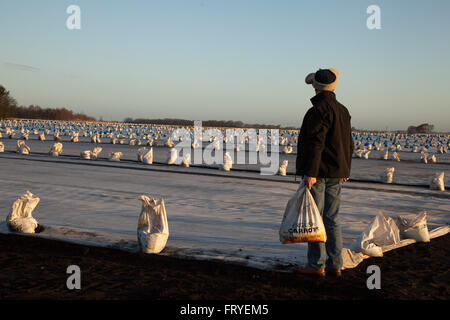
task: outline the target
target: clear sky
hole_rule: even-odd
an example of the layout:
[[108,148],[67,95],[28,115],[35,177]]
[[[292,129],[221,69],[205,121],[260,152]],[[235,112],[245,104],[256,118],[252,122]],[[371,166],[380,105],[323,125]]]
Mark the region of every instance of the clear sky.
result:
[[[299,126],[314,93],[304,82],[305,75],[320,68],[336,67],[342,75],[336,93],[339,101],[347,106],[352,116],[352,125],[358,128],[377,129],[401,129],[426,122],[434,124],[436,130],[450,132],[450,0],[415,1],[411,0],[318,0],[164,0],[128,1],[0,0],[0,83],[8,89],[21,105],[37,104],[43,107],[64,107],[106,120],[122,120],[126,117],[139,118],[182,118],[194,120],[240,120],[247,123],[260,123]],[[67,7],[73,3],[81,8],[81,30],[66,29]],[[381,7],[381,30],[369,30],[366,25],[368,6],[373,4]]]

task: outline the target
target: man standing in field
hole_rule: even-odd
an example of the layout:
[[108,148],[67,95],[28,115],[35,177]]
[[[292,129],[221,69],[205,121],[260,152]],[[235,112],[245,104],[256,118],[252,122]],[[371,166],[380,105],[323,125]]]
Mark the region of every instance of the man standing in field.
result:
[[350,115],[346,107],[338,102],[334,92],[339,80],[339,72],[335,69],[320,69],[315,73],[310,73],[304,81],[314,87],[316,94],[311,100],[313,106],[306,113],[299,133],[296,166],[296,174],[303,177],[303,182],[311,192],[323,219],[327,236],[327,243],[308,243],[308,266],[296,269],[297,272],[304,274],[325,275],[325,267],[328,274],[340,276],[343,263],[342,258],[342,238],[341,229],[338,219],[338,214],[340,203],[341,186],[350,178],[351,159],[354,147],[351,130]]

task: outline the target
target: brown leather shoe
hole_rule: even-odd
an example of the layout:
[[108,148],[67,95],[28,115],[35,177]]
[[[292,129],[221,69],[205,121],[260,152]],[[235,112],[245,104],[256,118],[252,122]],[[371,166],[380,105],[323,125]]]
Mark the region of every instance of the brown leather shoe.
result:
[[326,269],[326,275],[328,275],[336,277],[341,277],[342,275],[341,269],[327,268]]
[[306,275],[310,275],[325,276],[325,268],[321,268],[317,269],[307,266],[305,267],[300,267],[294,268],[294,273],[302,274]]

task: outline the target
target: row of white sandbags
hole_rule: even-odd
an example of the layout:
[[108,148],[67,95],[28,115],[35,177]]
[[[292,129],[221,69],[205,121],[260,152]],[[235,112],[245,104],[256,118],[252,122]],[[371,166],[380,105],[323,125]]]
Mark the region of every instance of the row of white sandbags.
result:
[[[179,163],[185,167],[189,167],[190,163],[190,154],[186,154],[181,161],[178,158],[178,152],[175,148],[171,148],[168,155],[167,164],[174,164]],[[437,173],[430,179],[430,189],[435,190],[445,191],[444,172]],[[138,161],[147,164],[153,164],[153,148],[148,149],[144,147],[145,148],[139,148],[137,153]],[[98,159],[99,155],[102,150],[100,147],[95,147],[92,151],[88,150],[82,151],[80,155],[83,159]],[[388,183],[393,183],[393,176],[395,168],[391,168],[387,168],[381,177],[383,182]],[[221,169],[229,172],[232,167],[232,159],[229,153],[226,151]],[[18,140],[17,145],[17,152],[23,154],[30,154],[30,148],[26,145],[24,141]],[[54,156],[59,156],[62,152],[63,147],[61,143],[55,143],[50,150],[50,154]],[[122,152],[110,152],[110,161],[120,161],[120,159],[123,154]],[[284,160],[278,171],[278,175],[285,176],[288,163],[288,161]],[[0,152],[4,152],[4,146],[0,141]]]
[[[166,139],[171,136],[174,130],[181,128],[173,126],[143,126],[134,125],[131,127],[121,124],[108,125],[100,124],[91,125],[87,124],[79,125],[55,125],[60,122],[52,121],[43,121],[47,126],[42,125],[42,121],[40,121],[41,125],[33,126],[34,128],[30,129],[26,129],[22,126],[19,131],[22,135],[22,139],[26,140],[31,132],[37,135],[39,134],[41,140],[45,139],[44,133],[48,135],[53,132],[55,140],[60,139],[59,135],[68,135],[76,142],[81,130],[84,137],[89,136],[93,138],[93,142],[97,142],[101,138],[105,137],[120,139],[135,139],[142,135],[141,139],[146,139],[150,137],[154,139]],[[274,144],[287,145],[297,145],[297,131],[292,131],[281,130],[279,140],[273,142]],[[18,128],[19,121],[12,124],[10,122],[9,125],[16,125],[15,129],[6,128],[8,134],[14,133]],[[193,136],[193,127],[180,127],[191,133],[191,139]],[[226,129],[214,129],[221,132],[221,136],[226,137]],[[211,136],[212,129],[208,128],[201,130]],[[248,129],[240,129],[244,134]],[[29,126],[29,122],[27,120],[25,123]],[[271,138],[269,134],[269,140]]]
[[356,267],[362,260],[371,257],[382,257],[384,252],[417,242],[428,242],[433,238],[447,234],[450,230],[450,226],[442,226],[429,232],[426,219],[427,214],[425,210],[419,214],[414,218],[409,220],[401,216],[397,216],[395,220],[380,212],[361,234],[348,248],[344,248],[342,254],[343,262],[343,269]]
[[[424,163],[426,164],[430,164],[437,163],[437,158],[435,154],[430,155],[429,153],[425,152],[422,151],[420,156],[419,161]],[[356,149],[353,156],[355,158],[365,159],[369,159],[369,156],[371,152],[371,150],[361,149]],[[398,153],[397,152],[393,152],[392,156],[392,160],[397,162],[401,161]],[[389,152],[387,149],[384,154],[381,158],[376,158],[378,159],[389,160]]]
[[[430,178],[429,182],[429,186],[431,190],[434,190],[445,191],[445,184],[444,180],[445,172],[438,172],[440,173],[436,173]],[[386,169],[380,176],[382,181],[389,184],[393,183],[393,179],[395,168],[396,167],[389,167],[391,168],[386,168]]]
[[[92,142],[99,143],[101,138],[107,137],[110,138],[112,143],[125,143],[124,139],[129,139],[131,144],[140,145],[141,140],[151,139],[156,141],[161,140],[165,141],[165,145],[172,147],[171,143],[169,139],[174,130],[178,129],[178,127],[172,126],[126,125],[128,124],[82,124],[70,125],[71,121],[66,125],[61,125],[60,122],[50,121],[55,137],[55,140],[59,139],[59,130],[63,130],[61,134],[71,136],[71,140],[75,142],[78,141],[78,133],[83,130],[83,136],[90,136]],[[386,148],[391,143],[389,150],[393,152],[402,150],[401,139],[407,139],[402,142],[405,148],[411,147],[413,152],[418,152],[419,145],[423,147],[423,153],[428,151],[429,146],[434,146],[438,148],[437,152],[441,154],[447,152],[449,145],[448,136],[432,135],[427,135],[428,138],[419,138],[415,135],[404,135],[392,134],[390,135],[379,135],[377,139],[380,140],[383,136]],[[297,145],[297,131],[293,130],[290,131],[282,130],[280,134],[279,141],[274,141],[273,144],[285,145],[283,152],[288,153],[292,153],[292,147]],[[354,134],[357,147],[362,145],[364,141],[371,141],[364,144],[367,150],[381,150],[381,141],[372,141],[372,135],[366,137],[362,134]],[[190,133],[192,139],[193,133],[193,129],[188,127],[181,127]],[[22,128],[19,130],[27,135],[31,130]],[[224,137],[226,129],[219,129]],[[211,129],[205,129],[204,132],[210,132]],[[33,132],[36,133],[38,130],[34,128]],[[46,129],[47,134],[52,131]],[[28,139],[25,135],[23,138]]]
[[[178,151],[174,148],[170,148],[167,163],[168,165],[176,164],[180,164],[185,167],[189,167],[191,160],[190,154],[186,154],[182,159],[178,159]],[[144,147],[145,148],[139,148],[137,153],[138,161],[147,164],[153,164],[153,148],[148,149]],[[102,150],[100,147],[96,147],[92,150],[85,150],[80,153],[81,158],[88,160],[94,159],[94,160],[98,159],[99,155]],[[221,169],[225,171],[230,171],[232,167],[232,159],[229,153],[227,151],[224,156],[222,166],[221,164]],[[30,154],[31,150],[23,140],[17,140],[17,152],[23,154]],[[60,155],[62,153],[63,147],[62,143],[58,142],[51,147],[50,154],[55,157]],[[109,160],[118,162],[123,155],[123,152],[111,152]],[[285,176],[288,163],[288,161],[284,160],[278,171],[279,175]],[[0,152],[4,152],[4,145],[0,141]]]
[[[143,195],[139,198],[142,202],[142,207],[141,212],[138,218],[137,231],[137,237],[139,246],[142,251],[148,253],[158,253],[162,251],[166,245],[169,235],[169,229],[164,202],[163,198],[151,198]],[[28,191],[13,203],[9,213],[6,218],[6,223],[10,230],[14,232],[32,234],[44,231],[44,227],[39,225],[38,221],[33,217],[32,213],[40,201],[40,198]]]

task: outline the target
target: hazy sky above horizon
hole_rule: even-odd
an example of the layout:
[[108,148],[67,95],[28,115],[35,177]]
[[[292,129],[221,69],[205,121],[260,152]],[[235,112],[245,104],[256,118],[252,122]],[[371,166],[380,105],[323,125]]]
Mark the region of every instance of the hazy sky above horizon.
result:
[[[299,127],[304,114],[311,105],[309,100],[314,94],[313,89],[304,83],[305,75],[320,68],[336,67],[340,72],[340,81],[336,93],[339,101],[349,109],[354,127],[372,129],[401,129],[426,122],[434,124],[437,131],[450,131],[450,82],[447,74],[450,70],[450,0],[417,1],[345,0],[302,1],[298,0],[156,0],[140,1],[72,0],[10,1],[0,0],[0,28],[3,32],[0,47],[0,84],[6,87],[21,105],[37,104],[43,107],[64,107],[106,120],[122,120],[126,117],[139,118],[181,118],[195,120],[238,120],[248,123],[278,124]],[[67,7],[73,3],[81,8],[81,30],[66,29]],[[381,8],[381,30],[369,30],[366,25],[368,6],[373,4]]]

